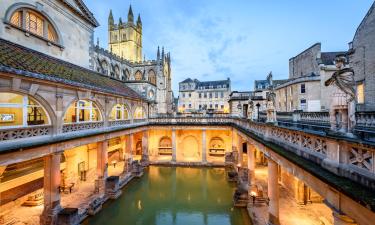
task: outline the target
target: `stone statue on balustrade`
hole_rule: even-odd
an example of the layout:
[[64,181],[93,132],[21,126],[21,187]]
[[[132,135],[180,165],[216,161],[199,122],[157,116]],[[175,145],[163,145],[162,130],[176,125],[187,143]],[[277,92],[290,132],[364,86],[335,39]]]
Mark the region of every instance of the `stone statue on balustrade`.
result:
[[267,99],[267,122],[269,123],[273,123],[277,122],[276,118],[275,103],[276,95],[273,91],[273,87],[269,93],[268,92]]
[[254,106],[254,102],[250,100],[248,106],[248,118],[251,120],[253,120]]
[[337,71],[332,74],[331,78],[326,81],[324,86],[330,86],[332,85],[337,87],[332,96],[332,104],[330,110],[330,117],[331,129],[334,131],[351,135],[352,130],[355,125],[355,91],[354,87],[355,83],[354,76],[354,70],[348,67],[345,67],[346,59],[345,55],[340,55],[336,57],[335,64],[336,62]]

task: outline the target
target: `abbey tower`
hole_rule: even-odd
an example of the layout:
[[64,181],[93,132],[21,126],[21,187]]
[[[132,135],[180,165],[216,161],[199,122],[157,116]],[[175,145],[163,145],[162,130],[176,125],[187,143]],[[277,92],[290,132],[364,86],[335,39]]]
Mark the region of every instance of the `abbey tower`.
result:
[[109,50],[114,54],[120,57],[133,62],[138,62],[142,61],[142,22],[139,14],[136,23],[134,23],[134,17],[131,5],[129,9],[127,21],[123,22],[121,16],[119,19],[118,24],[115,24],[113,16],[112,11],[110,11],[108,22],[108,30]]

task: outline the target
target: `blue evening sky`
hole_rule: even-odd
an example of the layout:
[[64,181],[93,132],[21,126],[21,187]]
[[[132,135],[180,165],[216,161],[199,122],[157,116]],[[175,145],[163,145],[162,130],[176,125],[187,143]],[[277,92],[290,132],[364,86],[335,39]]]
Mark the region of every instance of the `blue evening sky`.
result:
[[170,51],[172,59],[173,90],[178,91],[178,82],[189,77],[204,80],[213,80],[231,78],[232,84],[232,90],[252,90],[255,79],[264,79],[271,70],[275,79],[284,79],[288,77],[288,60],[310,46],[317,42],[322,42],[322,51],[339,51],[348,49],[348,44],[353,38],[355,31],[374,0],[236,0],[84,0],[101,25],[95,32],[95,40],[99,36],[101,46],[107,48],[108,11],[112,9],[116,22],[120,16],[126,22],[129,5],[131,2],[135,18],[140,12],[143,24],[143,51],[147,59],[155,59],[158,45],[165,46],[166,51]]

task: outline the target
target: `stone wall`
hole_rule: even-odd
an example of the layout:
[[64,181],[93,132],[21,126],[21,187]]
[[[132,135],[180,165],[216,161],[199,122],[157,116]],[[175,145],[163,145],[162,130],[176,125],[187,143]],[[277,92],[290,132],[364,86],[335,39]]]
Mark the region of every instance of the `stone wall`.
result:
[[[0,24],[0,37],[5,39],[49,55],[81,66],[87,68],[90,66],[90,48],[93,42],[93,31],[94,27],[86,22],[71,11],[59,1],[53,0],[45,0],[41,1],[31,0],[23,0],[21,5],[21,2],[16,3],[20,6],[26,6],[33,9],[50,18],[50,22],[55,24],[55,28],[58,34],[61,47],[48,43],[47,41],[32,35],[26,35],[25,32],[6,24],[2,22]],[[3,21],[7,21],[7,11],[15,4],[14,0],[2,0],[0,6],[0,19]]]
[[358,28],[353,39],[352,46],[352,53],[354,53],[350,55],[350,66],[354,69],[355,75],[355,79],[358,84],[362,82],[364,83],[364,89],[365,103],[357,107],[361,111],[375,111],[375,61],[375,47],[374,43],[375,35],[375,14],[374,10],[375,4],[369,9],[369,11]]
[[0,205],[3,205],[12,201],[14,201],[21,197],[31,193],[39,189],[43,188],[43,178],[39,178],[39,179],[31,181],[31,182],[18,186],[6,191],[0,193]]
[[294,57],[289,60],[289,78],[296,78],[309,75],[312,73],[319,74],[319,68],[318,64],[316,60],[318,58],[320,58],[321,50],[321,43],[317,43],[312,46],[301,53]]

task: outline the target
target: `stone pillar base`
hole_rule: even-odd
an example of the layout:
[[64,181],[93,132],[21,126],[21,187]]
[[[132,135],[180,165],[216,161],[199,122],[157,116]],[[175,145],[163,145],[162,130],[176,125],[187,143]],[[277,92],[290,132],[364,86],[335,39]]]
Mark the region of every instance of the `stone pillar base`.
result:
[[111,199],[117,199],[120,195],[121,197],[122,192],[119,185],[119,176],[110,176],[112,177],[108,177],[106,183],[106,195]]
[[40,224],[43,225],[56,225],[58,220],[58,215],[61,210],[62,210],[60,206],[57,206],[56,208],[48,210],[44,210],[40,216]]
[[269,216],[268,220],[267,225],[280,225],[280,223],[279,218],[274,216],[275,215],[269,214]]
[[65,208],[58,214],[58,218],[57,225],[79,225],[80,223],[80,219],[78,213],[78,209],[76,208]]

